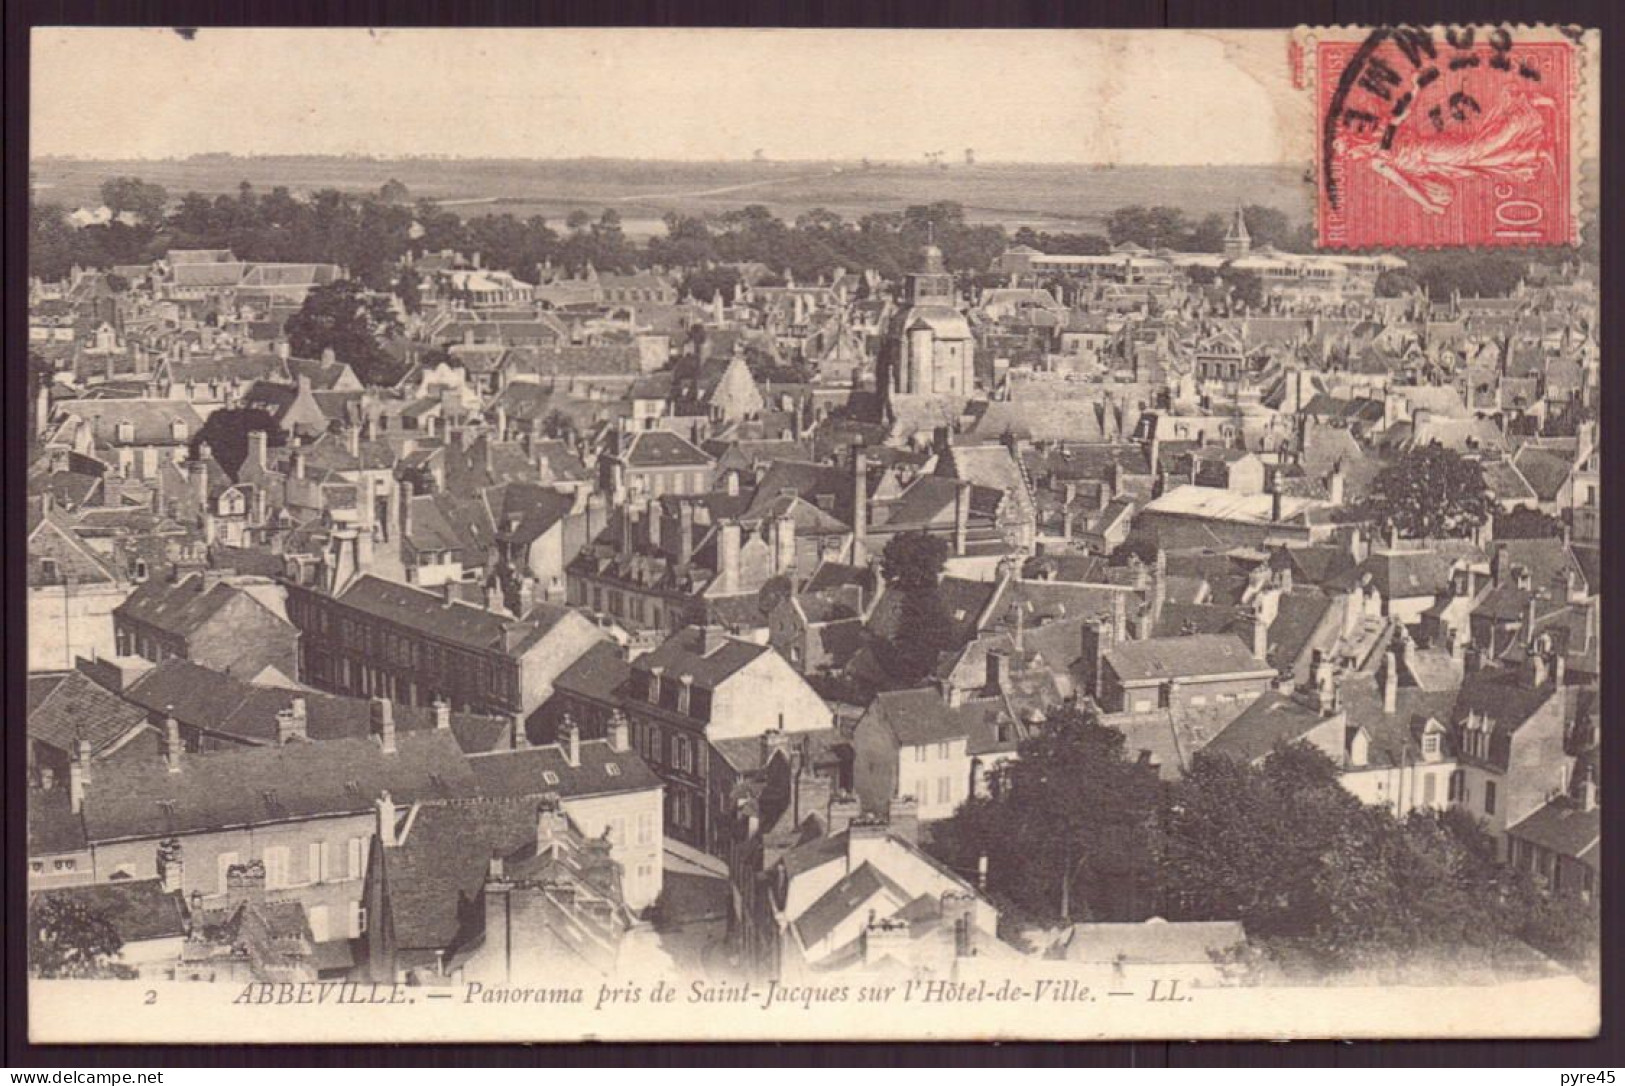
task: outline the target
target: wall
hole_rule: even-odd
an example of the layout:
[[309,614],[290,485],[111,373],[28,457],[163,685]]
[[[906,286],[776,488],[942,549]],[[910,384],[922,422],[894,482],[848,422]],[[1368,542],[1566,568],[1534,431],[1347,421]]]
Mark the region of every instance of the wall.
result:
[[921,821],[933,821],[950,817],[967,798],[970,782],[970,764],[966,739],[958,738],[942,742],[902,747],[898,752],[898,781],[895,796],[914,796],[918,804],[918,816]]
[[[663,806],[662,789],[656,787],[644,791],[594,797],[571,798],[563,801],[563,810],[582,833],[589,838],[598,838],[609,828],[613,859],[622,865],[622,889],[624,902],[635,911],[647,908],[658,898],[663,886]],[[647,839],[640,839],[640,828],[647,829]]]
[[[1450,780],[1458,765],[1452,760],[1442,760],[1430,763],[1420,762],[1405,766],[1376,766],[1344,770],[1339,779],[1345,789],[1368,805],[1388,805],[1399,818],[1417,810],[1446,811],[1450,806]],[[1433,779],[1433,799],[1428,801],[1426,780],[1430,775]],[[1477,796],[1481,804],[1481,791]]]
[[604,633],[576,611],[568,611],[545,635],[520,658],[519,710],[527,714],[533,712],[552,696],[554,682],[558,675],[578,660],[593,644],[605,639]]
[[738,671],[713,693],[711,717],[706,732],[711,740],[756,736],[780,727],[787,731],[818,730],[833,727],[833,711],[777,651],[769,650]]
[[27,616],[28,671],[71,670],[77,657],[101,657],[117,655],[112,611],[128,596],[129,586],[103,585],[60,586],[54,585],[28,589]]
[[[182,891],[189,898],[195,890],[208,899],[223,895],[224,855],[236,853],[236,864],[265,859],[267,848],[287,849],[287,884],[266,886],[268,899],[295,899],[309,910],[326,907],[328,940],[352,935],[352,914],[361,898],[367,853],[375,827],[374,813],[328,817],[256,827],[179,835],[184,865]],[[97,844],[92,851],[96,882],[110,881],[121,869],[134,879],[157,878],[157,838]],[[323,871],[310,871],[310,847],[313,843],[323,846]],[[361,840],[357,866],[351,868],[352,840]]]

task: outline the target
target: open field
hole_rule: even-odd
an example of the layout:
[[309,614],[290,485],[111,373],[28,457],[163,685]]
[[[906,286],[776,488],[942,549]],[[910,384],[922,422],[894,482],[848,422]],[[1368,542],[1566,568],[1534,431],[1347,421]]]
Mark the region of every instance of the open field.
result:
[[234,192],[244,179],[263,190],[282,184],[297,193],[330,188],[372,192],[392,177],[405,184],[413,196],[437,199],[459,214],[510,213],[523,218],[538,214],[559,223],[573,210],[617,209],[633,235],[658,230],[663,213],[714,214],[758,202],[786,220],[819,206],[853,220],[871,211],[898,211],[909,205],[945,200],[961,203],[972,220],[1044,229],[1098,231],[1110,210],[1132,204],[1179,206],[1192,216],[1228,211],[1239,201],[1276,206],[1301,222],[1309,217],[1312,192],[1301,171],[1280,167],[1178,167],[985,164],[941,169],[919,165],[812,162],[663,162],[609,159],[558,161],[205,156],[182,160],[148,161],[36,160],[31,167],[38,199],[74,206],[97,200],[96,188],[108,176],[133,175],[164,185],[172,194]]

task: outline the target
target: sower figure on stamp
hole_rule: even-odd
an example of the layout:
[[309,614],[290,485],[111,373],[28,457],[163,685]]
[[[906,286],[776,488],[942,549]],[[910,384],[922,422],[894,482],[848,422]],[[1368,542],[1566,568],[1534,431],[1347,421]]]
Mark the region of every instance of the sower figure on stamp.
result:
[[1451,133],[1428,139],[1397,139],[1386,149],[1378,139],[1338,147],[1348,162],[1367,162],[1373,171],[1396,187],[1429,214],[1441,214],[1451,205],[1456,184],[1470,178],[1527,183],[1535,178],[1542,167],[1556,169],[1545,133],[1548,113],[1556,107],[1550,99],[1513,91],[1501,97],[1479,124],[1466,134]]

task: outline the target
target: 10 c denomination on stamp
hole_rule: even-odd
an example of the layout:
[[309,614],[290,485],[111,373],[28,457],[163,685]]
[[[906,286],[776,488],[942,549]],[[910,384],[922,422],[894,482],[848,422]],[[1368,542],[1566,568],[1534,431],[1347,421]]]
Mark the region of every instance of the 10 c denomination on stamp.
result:
[[1585,35],[1578,31],[1459,27],[1399,28],[1312,30],[1293,55],[1314,65],[1312,87],[1317,125],[1318,241],[1323,248],[1552,246],[1577,241],[1577,107]]

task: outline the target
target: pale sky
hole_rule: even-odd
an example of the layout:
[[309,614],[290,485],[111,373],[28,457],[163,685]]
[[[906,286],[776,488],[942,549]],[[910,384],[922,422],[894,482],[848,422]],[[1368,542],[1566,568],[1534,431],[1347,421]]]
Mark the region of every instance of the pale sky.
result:
[[200,30],[190,43],[168,29],[40,28],[33,37],[32,154],[104,158],[166,158],[207,152],[571,158],[740,159],[760,148],[772,159],[913,159],[940,149],[954,159],[971,146],[981,161],[1152,164],[1267,164],[1307,162],[1313,127],[1305,100],[1288,89],[1286,31],[872,31],[579,29],[519,30]]

